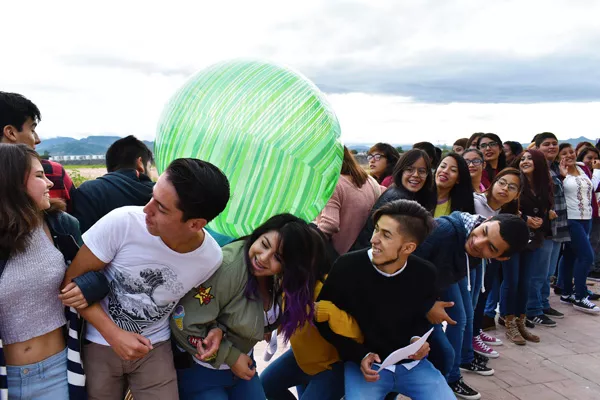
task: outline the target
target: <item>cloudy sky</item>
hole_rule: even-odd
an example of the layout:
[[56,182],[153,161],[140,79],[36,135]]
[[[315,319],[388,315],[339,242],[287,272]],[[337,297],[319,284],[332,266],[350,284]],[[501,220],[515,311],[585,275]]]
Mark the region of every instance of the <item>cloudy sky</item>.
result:
[[504,140],[528,141],[536,132],[553,131],[561,138],[583,136],[600,138],[600,1],[590,0],[385,0],[339,1],[316,0],[288,1],[122,1],[82,2],[22,0],[0,4],[2,18],[0,90],[20,92],[34,101],[43,112],[39,132],[45,138],[60,136],[82,137],[101,134],[133,135],[153,140],[156,124],[165,102],[193,73],[213,63],[230,58],[252,57],[289,65],[315,82],[328,96],[340,120],[344,142],[373,142],[410,143],[420,139],[444,144],[477,131],[497,132]]

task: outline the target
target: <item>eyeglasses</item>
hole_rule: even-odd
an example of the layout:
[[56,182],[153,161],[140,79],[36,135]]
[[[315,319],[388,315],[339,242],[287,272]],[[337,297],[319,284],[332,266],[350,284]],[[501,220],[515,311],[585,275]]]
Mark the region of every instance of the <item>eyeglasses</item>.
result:
[[382,157],[385,158],[385,155],[377,153],[376,154],[368,155],[367,156],[367,161],[369,161],[370,163],[371,160],[380,161],[380,160]]
[[518,192],[519,190],[519,186],[511,183],[509,184],[505,179],[501,178],[496,182],[499,186],[503,188],[508,186],[508,191],[511,192]]
[[406,168],[403,172],[405,174],[411,176],[416,172],[417,172],[418,176],[422,178],[423,178],[427,177],[428,173],[427,169],[425,168],[416,168],[411,166],[411,167]]
[[475,159],[471,160],[465,159],[467,166],[471,165],[475,166],[479,166],[483,164],[483,160],[479,159]]
[[479,146],[479,148],[484,150],[488,148],[494,148],[499,146],[500,145],[496,142],[492,141],[493,142],[481,143]]

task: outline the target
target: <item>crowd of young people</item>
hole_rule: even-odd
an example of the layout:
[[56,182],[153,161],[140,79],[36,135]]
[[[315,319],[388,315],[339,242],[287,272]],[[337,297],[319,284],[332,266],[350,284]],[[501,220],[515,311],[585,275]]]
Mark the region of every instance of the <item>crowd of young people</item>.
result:
[[[300,399],[381,399],[401,394],[420,399],[480,398],[480,394],[464,382],[461,373],[494,374],[488,359],[500,356],[492,347],[503,342],[485,332],[499,307],[499,323],[505,325],[507,339],[517,344],[541,341],[529,330],[532,325],[554,326],[563,315],[549,306],[550,280],[558,269],[555,289],[563,301],[586,313],[598,313],[586,285],[600,240],[596,191],[600,182],[598,150],[582,145],[578,153],[549,132],[539,134],[524,152],[514,143],[504,146],[497,134],[481,133],[457,141],[449,155],[424,141],[402,155],[390,144],[378,143],[368,151],[369,175],[346,148],[340,176],[331,199],[313,224],[288,214],[273,215],[249,235],[221,247],[205,226],[226,208],[230,195],[228,178],[213,164],[188,157],[172,161],[155,184],[148,176],[153,152],[132,136],[116,141],[107,152],[107,175],[74,188],[63,168],[40,159],[35,150],[40,112],[34,103],[19,94],[0,92],[0,304],[0,397],[12,399],[119,399],[129,390],[135,399],[291,399],[294,386]],[[280,334],[292,347],[259,374],[254,359],[254,345]],[[404,359],[380,369],[381,363],[394,351],[415,342],[428,333],[429,338]]]

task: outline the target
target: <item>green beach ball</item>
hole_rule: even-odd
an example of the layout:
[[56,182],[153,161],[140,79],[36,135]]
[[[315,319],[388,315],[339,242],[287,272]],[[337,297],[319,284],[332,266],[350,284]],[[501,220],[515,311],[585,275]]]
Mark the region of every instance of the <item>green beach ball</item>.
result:
[[307,221],[312,221],[323,208],[333,192],[339,177],[343,156],[343,147],[340,140],[340,126],[334,111],[322,92],[304,76],[288,68],[260,61],[235,60],[216,64],[199,72],[186,82],[167,103],[159,122],[155,145],[155,153],[159,172],[163,171],[172,160],[183,157],[194,157],[213,163],[225,173],[231,185],[231,198],[225,211],[209,224],[210,230],[235,238],[249,234],[259,225],[275,214],[289,212]]

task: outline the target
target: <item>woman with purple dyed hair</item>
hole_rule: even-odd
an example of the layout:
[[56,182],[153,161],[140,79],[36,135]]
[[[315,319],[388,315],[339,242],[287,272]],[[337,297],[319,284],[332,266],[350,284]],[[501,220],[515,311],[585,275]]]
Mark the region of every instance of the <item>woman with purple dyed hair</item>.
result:
[[201,286],[190,291],[180,302],[171,317],[171,327],[175,345],[178,350],[174,352],[177,371],[180,398],[197,400],[218,398],[239,399],[265,399],[265,395],[257,373],[253,355],[253,348],[258,341],[268,338],[273,330],[278,329],[287,341],[299,327],[310,323],[314,317],[314,290],[319,276],[327,272],[331,264],[321,235],[316,227],[290,214],[280,214],[269,219],[249,236],[227,245],[223,249],[223,262],[215,274]]

